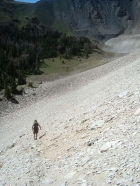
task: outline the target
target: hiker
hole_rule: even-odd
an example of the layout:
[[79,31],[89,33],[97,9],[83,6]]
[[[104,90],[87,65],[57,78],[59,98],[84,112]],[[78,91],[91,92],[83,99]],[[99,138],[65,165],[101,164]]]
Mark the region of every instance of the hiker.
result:
[[41,127],[37,121],[38,120],[34,120],[33,127],[32,125],[32,129],[34,136],[34,140],[37,140],[37,138],[39,127],[41,131]]

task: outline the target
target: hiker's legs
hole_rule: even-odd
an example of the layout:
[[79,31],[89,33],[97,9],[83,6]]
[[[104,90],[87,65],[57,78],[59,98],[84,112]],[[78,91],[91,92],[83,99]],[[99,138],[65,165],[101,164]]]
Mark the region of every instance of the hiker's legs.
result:
[[37,140],[38,130],[39,129],[34,129],[33,134],[34,132],[34,140]]
[[35,133],[34,135],[34,139],[37,140],[37,134],[39,133]]
[[36,140],[37,138],[38,132],[37,134],[36,132]]

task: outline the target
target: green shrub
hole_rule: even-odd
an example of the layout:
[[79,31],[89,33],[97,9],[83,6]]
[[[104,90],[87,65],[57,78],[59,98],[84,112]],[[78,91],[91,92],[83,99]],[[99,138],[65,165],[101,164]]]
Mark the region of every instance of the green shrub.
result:
[[10,90],[12,94],[15,94],[17,91],[16,87],[17,87],[16,83],[14,78],[12,78],[12,80]]
[[22,85],[26,84],[26,78],[24,74],[22,73],[20,73],[18,77],[18,85]]
[[10,99],[11,93],[10,95],[10,90],[8,86],[5,86],[4,97],[8,99],[9,97]]
[[33,88],[33,82],[29,82],[28,85],[28,87]]

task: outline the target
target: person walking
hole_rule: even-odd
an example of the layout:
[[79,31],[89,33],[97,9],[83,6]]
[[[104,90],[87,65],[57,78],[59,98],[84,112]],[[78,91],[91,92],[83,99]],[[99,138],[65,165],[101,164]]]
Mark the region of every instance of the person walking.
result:
[[34,140],[37,140],[37,137],[39,129],[39,127],[41,131],[41,127],[37,121],[38,120],[34,120],[33,127],[32,125],[32,129],[34,136]]

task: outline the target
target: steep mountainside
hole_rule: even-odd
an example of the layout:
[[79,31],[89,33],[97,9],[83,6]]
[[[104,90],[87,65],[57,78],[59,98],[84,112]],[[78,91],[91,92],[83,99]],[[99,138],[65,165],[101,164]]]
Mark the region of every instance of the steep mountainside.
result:
[[87,36],[91,38],[108,39],[112,37],[120,35],[122,33],[131,33],[132,30],[140,24],[140,1],[138,0],[78,0],[41,0],[34,4],[26,3],[19,3],[12,1],[7,1],[5,0],[0,2],[0,22],[4,22],[13,18],[17,18],[21,20],[24,25],[27,22],[26,17],[38,17],[39,20],[47,25],[66,33],[70,34],[74,34],[78,35]]
[[132,28],[133,28],[139,24],[140,20],[140,1],[138,0],[103,0],[105,1],[99,0],[64,0],[54,0],[55,8],[55,17],[59,20],[65,20],[72,28],[74,32],[75,33],[79,35],[85,35],[91,37],[92,37],[109,38],[113,36],[116,36],[124,32],[130,32]]
[[[98,186],[139,186],[140,180],[140,87],[140,50],[94,69],[78,74],[57,80],[53,82],[44,82],[34,89],[34,95],[29,95],[29,90],[24,97],[24,106],[22,109],[20,103],[16,111],[5,116],[0,116],[0,124],[1,128],[0,133],[0,185],[5,186]],[[31,129],[34,119],[37,119],[42,128],[39,132],[38,139],[34,141]],[[30,101],[33,96],[37,97],[34,102]],[[7,103],[12,111],[13,104]],[[4,108],[0,106],[0,111]]]

